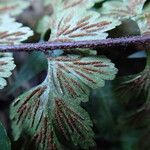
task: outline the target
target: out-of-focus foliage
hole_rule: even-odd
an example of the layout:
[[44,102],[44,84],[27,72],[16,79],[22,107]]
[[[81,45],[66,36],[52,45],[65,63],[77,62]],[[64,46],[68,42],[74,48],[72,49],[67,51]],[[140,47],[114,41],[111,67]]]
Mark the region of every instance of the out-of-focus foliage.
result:
[[113,16],[114,18],[122,20],[127,19],[131,19],[137,22],[141,32],[141,34],[148,34],[150,31],[150,9],[149,4],[146,8],[145,10],[144,5],[146,1],[147,0],[123,0],[117,1],[113,0],[115,1],[109,1],[104,3],[102,9],[101,7],[100,12],[105,16]]
[[145,0],[119,0],[117,1],[113,0],[111,1],[106,2],[108,1],[106,1],[103,5],[103,7],[101,9],[101,13],[105,15],[113,16],[113,17],[122,19],[127,18],[133,17],[141,14],[143,9],[144,3],[147,1]]
[[0,121],[0,146],[1,150],[11,150],[11,145],[6,133],[5,129]]
[[[130,19],[135,20],[140,30],[141,35],[148,35],[150,32],[150,10],[149,3],[144,9],[144,5],[146,1],[147,0],[141,0],[133,1],[135,0],[127,1],[129,0],[125,0],[121,1],[112,1],[106,2],[104,3],[102,8],[100,9],[102,14],[112,16],[117,19],[122,20],[126,19]],[[149,53],[147,59],[147,64],[145,69],[144,70],[144,71],[139,74],[133,76],[131,75],[129,80],[128,82],[125,78],[126,82],[121,85],[118,91],[120,95],[123,94],[122,98],[123,96],[126,100],[127,99],[127,95],[129,95],[129,97],[134,97],[144,92],[146,95],[146,99],[148,102],[150,98],[149,95],[150,82],[149,79],[149,67],[150,69],[149,62]],[[144,96],[143,99],[145,99]]]
[[46,58],[44,54],[40,52],[34,52],[31,54],[29,54],[28,59],[28,61],[25,61],[22,65],[15,78],[15,81],[10,85],[10,89],[9,93],[14,93],[14,91],[15,91],[23,85],[23,84],[28,82],[35,78],[38,74],[47,69],[47,62]]
[[[150,118],[149,120],[150,102],[150,63],[149,47],[144,47],[147,51],[147,60],[145,68],[142,72],[133,75],[121,77],[116,80],[115,87],[114,85],[116,97],[120,102],[124,108],[131,110],[125,113],[127,117],[121,117],[121,121],[123,122],[122,127],[124,126],[128,129],[132,130],[133,134],[135,131],[135,136],[137,136],[135,139],[134,147],[131,148],[134,149],[140,149],[144,150],[149,149],[150,146],[148,141],[142,142],[144,135],[141,138],[141,136],[147,129],[149,132],[149,126]],[[141,35],[149,35],[150,33],[150,10],[149,3],[145,0],[129,1],[123,0],[125,1],[109,1],[104,3],[102,8],[100,9],[103,14],[107,16],[108,15],[112,16],[117,19],[121,20],[130,19],[136,22],[140,30]],[[141,145],[141,147],[139,143],[143,143]],[[146,4],[145,6],[143,5]]]

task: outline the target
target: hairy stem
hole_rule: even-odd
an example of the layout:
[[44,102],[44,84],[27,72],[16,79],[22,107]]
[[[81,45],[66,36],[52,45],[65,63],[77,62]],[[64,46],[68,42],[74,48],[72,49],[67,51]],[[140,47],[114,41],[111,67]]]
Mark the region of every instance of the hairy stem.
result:
[[37,43],[33,43],[17,45],[12,45],[8,46],[0,45],[0,52],[24,52],[41,51],[46,52],[51,50],[64,49],[65,52],[72,50],[73,52],[77,52],[73,49],[78,48],[109,48],[117,46],[124,47],[129,45],[136,46],[143,46],[143,48],[146,47],[150,47],[150,36],[148,35],[146,36],[135,36],[131,37],[115,38],[113,39],[109,38],[105,40],[97,40],[83,41],[65,42],[51,42]]

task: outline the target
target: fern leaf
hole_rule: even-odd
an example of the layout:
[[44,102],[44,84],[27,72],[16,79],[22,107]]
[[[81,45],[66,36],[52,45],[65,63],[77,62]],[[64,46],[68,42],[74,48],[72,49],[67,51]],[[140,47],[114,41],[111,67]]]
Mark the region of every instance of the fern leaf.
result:
[[14,15],[12,16],[20,14],[23,10],[24,9],[28,7],[29,6],[29,2],[28,2],[24,0],[0,0],[0,15],[3,14],[1,15],[5,14]]
[[51,18],[53,17],[55,21],[55,18],[61,14],[61,12],[63,12],[69,9],[71,13],[72,9],[80,10],[78,9],[87,10],[89,8],[90,8],[96,3],[94,2],[99,2],[102,0],[43,0],[43,4],[45,7],[52,6],[53,10],[53,12],[52,16],[48,15],[43,17],[39,22],[37,27],[37,31],[43,35],[46,31],[52,27],[53,21]]
[[[15,22],[14,19],[11,18],[7,15],[0,15],[0,45],[7,45],[18,44],[22,41],[26,40],[29,36],[30,36],[34,33],[27,27],[22,27],[22,24]],[[5,85],[6,87],[6,80],[3,78],[7,78],[11,75],[11,71],[15,68],[14,60],[13,62],[13,57],[11,53],[0,53],[0,89],[2,89]]]
[[64,95],[67,99],[68,97],[74,99],[78,98],[79,99],[83,99],[81,100],[86,101],[88,99],[90,88],[95,89],[95,88],[104,86],[104,80],[110,80],[114,79],[116,72],[117,74],[117,69],[113,66],[115,65],[110,62],[110,60],[104,57],[98,57],[94,56],[84,57],[78,56],[74,55],[76,56],[65,56],[54,58],[49,58],[49,63],[48,80],[52,80],[54,85],[54,90],[55,90]]
[[13,128],[19,132],[21,128],[28,134],[32,137],[31,142],[35,143],[39,149],[43,150],[48,149],[58,149],[62,150],[61,144],[63,144],[59,137],[63,137],[66,141],[71,142],[75,145],[79,145],[83,148],[86,148],[94,144],[93,137],[94,135],[91,128],[92,124],[87,113],[81,108],[79,104],[74,101],[64,99],[63,96],[59,95],[53,91],[52,91],[50,86],[47,86],[47,82],[44,82],[43,84],[24,94],[17,99],[13,104],[11,108],[11,117],[15,122]]
[[144,4],[147,1],[145,0],[123,0],[121,1],[115,1],[105,2],[103,5],[102,10],[101,8],[101,13],[107,15],[112,16],[118,18],[124,19],[125,18],[129,18],[137,15],[142,13],[143,8]]
[[81,9],[79,14],[78,11],[80,10],[76,9],[72,9],[71,11],[63,11],[57,14],[57,17],[54,16],[54,18],[52,21],[52,32],[49,41],[57,41],[61,42],[66,41],[76,41],[81,40],[79,41],[87,40],[91,40],[104,39],[109,35],[105,32],[114,28],[118,25],[120,24],[120,22],[111,18],[104,18],[99,15],[100,14],[93,11],[83,11]]
[[142,35],[149,35],[150,33],[150,13],[148,12],[146,13],[145,13],[141,15],[134,18],[134,19],[137,23],[139,27],[140,31]]
[[126,7],[128,7],[129,11],[130,9],[131,15],[132,13],[135,14],[141,14],[143,10],[144,5],[146,1],[147,0],[123,0]]
[[[93,137],[94,135],[92,129],[91,130],[92,125],[91,121],[86,111],[81,108],[80,103],[82,101],[87,101],[89,96],[90,88],[95,88],[104,85],[104,80],[110,80],[114,78],[117,71],[114,66],[109,60],[104,57],[92,57],[94,56],[85,57],[70,55],[72,56],[64,56],[53,58],[48,58],[48,74],[45,80],[41,85],[26,93],[16,99],[11,108],[11,118],[14,123],[14,131],[18,131],[18,135],[14,138],[17,139],[22,132],[22,130],[26,132],[33,138],[36,143],[40,143],[41,149],[45,149],[55,145],[57,149],[62,143],[59,138],[58,133],[68,141],[72,142],[74,145],[78,145],[82,148],[88,149],[89,147],[94,145]],[[48,143],[49,137],[53,142]],[[53,134],[53,138],[51,137]]]
[[82,9],[80,8],[84,9],[88,9],[92,7],[96,2],[100,2],[103,0],[54,0],[56,1],[50,0],[46,0],[44,1],[45,5],[52,4],[54,11],[60,11],[68,9],[76,8],[77,10],[77,8]]
[[15,22],[14,19],[11,18],[7,15],[2,15],[4,16],[0,16],[0,43],[1,45],[8,44],[6,45],[11,44],[18,44],[22,41],[26,40],[28,37],[33,35],[33,31],[30,28],[26,27],[22,27],[22,24],[20,23]]
[[125,77],[122,77],[120,81],[121,81],[121,82],[118,88],[117,89],[117,95],[123,100],[121,101],[125,101],[126,103],[130,100],[137,98],[142,97],[143,100],[145,100],[145,104],[149,106],[150,96],[149,98],[150,94],[150,68],[148,65],[142,72],[138,74]]
[[[31,136],[32,141],[42,150],[48,149],[63,149],[62,145],[66,144],[59,138],[62,137],[67,141],[82,148],[87,149],[95,144],[93,140],[94,134],[91,128],[92,127],[92,123],[87,113],[80,105],[81,101],[85,102],[88,100],[90,89],[93,89],[104,86],[104,81],[114,79],[117,70],[114,65],[110,60],[104,57],[99,57],[93,56],[83,57],[76,55],[66,55],[68,56],[50,57],[48,59],[48,73],[44,82],[37,87],[22,95],[17,99],[14,102],[11,107],[11,118],[13,121],[13,127],[15,132],[17,131],[15,138],[16,139],[24,132]],[[53,7],[58,7],[55,3],[59,2],[58,8],[55,8],[51,25],[52,29],[52,33],[49,41],[57,41],[61,42],[66,41],[88,40],[105,39],[107,36],[107,31],[116,27],[120,22],[110,18],[101,18],[99,14],[93,11],[87,11],[86,9],[92,7],[95,1],[75,0],[71,1],[67,0],[59,0],[55,1],[52,1]],[[78,11],[82,5],[85,5],[85,9],[80,11],[80,15]]]
[[141,32],[141,35],[149,34],[150,32],[150,14],[149,5],[145,8],[143,8],[146,1],[147,0],[123,0],[122,2],[120,1],[115,1],[105,2],[103,5],[102,10],[101,8],[101,13],[107,16],[112,16],[121,20],[123,19],[127,19],[129,18],[137,22],[138,25]]
[[11,71],[15,68],[15,66],[12,55],[11,53],[0,53],[0,89],[1,89],[5,88],[3,87],[6,86],[6,80],[3,78],[7,78],[11,75]]
[[[88,10],[97,2],[101,0],[57,0],[55,1],[51,1],[50,3],[52,4],[53,8],[53,13],[51,17],[46,17],[41,21],[40,22],[38,27],[38,31],[43,32],[39,29],[42,24],[43,27],[43,22],[44,22],[46,29],[51,29],[51,33],[49,41],[57,41],[61,42],[66,41],[89,40],[105,39],[108,35],[106,32],[114,28],[119,25],[120,25],[120,21],[114,19],[109,17],[104,17],[100,16],[100,14],[95,11],[91,10]],[[44,3],[48,2],[49,5],[49,0]]]

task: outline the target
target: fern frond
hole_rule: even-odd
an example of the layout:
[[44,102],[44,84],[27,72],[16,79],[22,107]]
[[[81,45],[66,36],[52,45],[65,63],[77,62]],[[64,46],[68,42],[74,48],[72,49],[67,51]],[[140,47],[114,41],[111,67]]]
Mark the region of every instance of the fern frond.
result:
[[11,53],[0,53],[0,89],[1,89],[5,88],[3,87],[7,85],[6,82],[5,78],[7,78],[11,75],[11,71],[15,68],[15,66],[12,55]]
[[[20,23],[15,22],[14,19],[13,19],[7,15],[0,15],[0,45],[7,45],[18,44],[22,41],[26,40],[29,36],[33,35],[33,32],[27,27],[22,27],[22,24]],[[11,75],[11,71],[15,68],[14,60],[13,62],[13,57],[11,53],[0,53],[0,89],[4,88],[5,85],[6,87],[6,80],[3,78],[7,78]]]
[[115,1],[116,0],[112,1],[104,2],[103,7],[101,9],[101,13],[104,15],[112,16],[116,18],[124,19],[133,17],[139,15],[137,14],[142,14],[143,10],[144,4],[146,1],[147,0],[127,0]]
[[29,37],[33,35],[33,31],[30,28],[26,27],[22,27],[22,24],[20,23],[15,22],[15,20],[7,15],[3,15],[1,16],[0,17],[0,43],[1,45],[8,44],[6,45],[12,44],[10,45],[15,44],[19,44],[20,42],[25,40]]
[[74,101],[64,99],[62,95],[57,95],[52,91],[50,87],[46,87],[45,83],[22,95],[13,103],[11,111],[11,118],[15,121],[13,128],[18,128],[16,129],[19,133],[21,129],[23,130],[32,137],[31,142],[36,143],[37,147],[42,150],[47,149],[62,149],[60,146],[62,142],[59,137],[60,136],[64,137],[68,141],[72,142],[75,145],[79,145],[84,148],[88,147],[93,145],[93,139],[92,139],[94,135],[91,128],[92,124],[87,113],[81,108],[79,104]]
[[1,0],[0,3],[0,15],[6,14],[16,16],[14,15],[19,15],[23,10],[29,6],[29,2],[24,0]]
[[84,57],[76,55],[73,55],[69,56],[62,56],[55,58],[48,58],[49,64],[49,69],[48,73],[47,80],[52,80],[48,82],[53,81],[54,87],[53,89],[65,96],[67,100],[68,97],[74,99],[80,99],[85,102],[88,98],[91,87],[93,89],[104,86],[104,81],[106,80],[110,80],[114,79],[116,72],[117,74],[117,69],[113,66],[115,65],[110,62],[110,60],[105,57],[101,56],[92,56]]
[[[56,145],[57,149],[59,149],[59,143],[62,143],[57,133],[68,141],[72,142],[76,146],[78,145],[82,148],[88,149],[89,147],[94,145],[93,137],[94,135],[92,129],[92,123],[89,116],[85,110],[81,108],[80,103],[82,101],[86,102],[88,100],[90,89],[102,86],[104,86],[104,80],[112,80],[115,76],[117,70],[111,62],[107,58],[103,57],[99,57],[93,56],[85,57],[70,55],[72,56],[64,56],[53,58],[48,58],[48,74],[45,80],[42,84],[19,97],[19,98],[15,100],[11,108],[11,119],[13,120],[14,124],[13,128],[15,128],[14,131],[19,131],[15,139],[17,139],[22,130],[26,132],[40,145],[41,149],[45,149],[52,146]],[[53,136],[53,142],[48,143],[49,136]]]

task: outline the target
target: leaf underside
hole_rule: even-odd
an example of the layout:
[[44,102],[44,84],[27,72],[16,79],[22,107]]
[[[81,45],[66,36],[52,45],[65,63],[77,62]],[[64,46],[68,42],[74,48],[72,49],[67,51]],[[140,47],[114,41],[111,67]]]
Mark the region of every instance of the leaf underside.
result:
[[3,45],[8,44],[6,45],[18,44],[22,41],[26,40],[28,37],[33,35],[33,31],[29,30],[31,29],[27,27],[22,27],[22,24],[20,23],[15,22],[14,19],[13,19],[7,15],[3,15],[1,16],[0,17],[0,40],[1,38],[0,43],[0,45]]
[[[27,27],[22,27],[22,24],[15,22],[14,19],[11,18],[7,15],[3,15],[1,16],[0,17],[0,45],[7,45],[18,44],[22,41],[26,40],[27,38],[33,34],[33,32]],[[13,55],[10,53],[0,53],[0,89],[4,88],[5,85],[6,87],[6,80],[3,78],[7,78],[11,75],[11,71],[15,68],[15,65],[13,59]]]
[[6,86],[6,82],[5,78],[7,78],[11,75],[11,71],[15,68],[15,66],[12,55],[11,53],[0,53],[0,89],[1,89],[5,88],[3,87]]
[[[55,58],[51,58],[51,57],[48,59],[49,63],[49,71],[47,76],[47,80],[53,80],[54,85],[54,89],[59,93],[63,94],[64,96],[72,98],[77,99],[83,98],[83,101],[86,101],[88,98],[90,90],[91,87],[93,89],[104,86],[104,81],[107,80],[112,80],[117,72],[117,69],[113,66],[115,65],[110,62],[110,60],[105,57],[99,57],[95,56],[83,57],[76,55],[75,56],[71,55],[72,56],[64,56]],[[86,99],[84,95],[88,97]]]
[[29,2],[28,2],[24,0],[0,0],[0,15],[7,14],[15,16],[13,15],[19,15],[23,10],[24,9],[28,7],[29,6]]
[[149,4],[145,9],[144,5],[146,1],[147,0],[124,0],[122,1],[114,1],[106,2],[104,3],[102,8],[101,9],[101,13],[107,16],[111,16],[115,18],[117,18],[121,20],[130,18],[131,19],[137,22],[138,25],[142,35],[148,35],[150,32],[150,8]]
[[60,136],[65,137],[66,141],[68,141],[72,143],[76,146],[87,149],[89,147],[94,145],[93,137],[94,135],[92,129],[92,123],[86,111],[80,107],[80,102],[82,101],[86,102],[89,96],[90,88],[96,88],[100,86],[104,86],[104,80],[112,80],[114,77],[117,71],[114,66],[109,60],[104,57],[97,57],[65,56],[54,58],[49,58],[49,68],[47,77],[43,83],[39,86],[33,89],[16,99],[11,108],[11,119],[15,120],[13,128],[17,128],[20,130],[15,138],[17,139],[19,135],[22,132],[21,129],[26,131],[31,137],[34,137],[31,142],[39,143],[41,149],[46,149],[49,147],[52,149],[62,149],[61,145],[63,144],[59,137]]
[[[94,2],[99,2],[102,0],[44,0],[43,3],[43,4],[45,7],[51,5],[52,5],[53,11],[53,12],[52,16],[48,15],[45,16],[39,21],[37,31],[43,34],[49,29],[52,28],[50,29],[55,29],[55,24],[54,26],[55,19],[61,15],[62,16],[61,12],[62,13],[65,15],[66,15],[65,12],[70,11],[70,13],[73,9],[85,11],[90,8],[96,3]],[[77,14],[79,14],[78,11]],[[71,15],[72,17],[72,14]]]
[[101,16],[97,13],[92,11],[87,11],[81,10],[80,13],[76,13],[79,11],[76,9],[75,9],[71,11],[65,11],[58,13],[58,16],[60,17],[55,18],[55,21],[52,21],[53,23],[52,27],[56,26],[53,28],[51,36],[49,40],[50,41],[57,41],[61,42],[68,41],[76,41],[93,40],[104,39],[109,35],[105,32],[114,28],[121,23],[111,18],[107,18],[99,17]]
[[74,8],[78,9],[77,8],[81,10],[82,9],[88,9],[92,7],[93,7],[96,2],[100,2],[103,0],[54,0],[56,1],[50,0],[44,0],[44,3],[45,5],[52,4],[53,8],[54,6],[54,11],[60,11]]
[[106,2],[104,3],[102,8],[101,9],[101,13],[107,15],[123,19],[123,18],[127,18],[135,16],[142,13],[143,8],[144,4],[147,1],[145,0],[127,0],[117,1],[113,0],[115,1]]
[[150,13],[146,12],[148,13],[145,13],[142,15],[134,19],[136,20],[139,27],[140,31],[142,35],[149,35],[150,33]]
[[[41,20],[45,23],[44,27],[47,29],[51,29],[51,33],[49,41],[51,42],[54,41],[62,42],[69,41],[75,41],[92,40],[105,39],[108,35],[106,32],[114,28],[119,25],[120,25],[120,21],[114,19],[110,17],[103,17],[97,12],[93,10],[89,9],[90,8],[96,3],[94,2],[100,2],[100,0],[58,0],[54,1],[45,1],[46,4],[52,4],[54,10],[52,16],[47,16]],[[43,26],[42,22],[40,22],[39,26]],[[38,27],[38,31],[40,31]]]
[[[12,0],[0,0],[0,45],[11,45],[18,44],[23,41],[27,39],[29,36],[33,35],[33,32],[27,27],[22,27],[22,24],[20,23],[15,22],[15,19],[12,18],[8,15],[16,15],[20,13],[26,6],[27,8],[27,2],[19,0],[16,1]],[[15,68],[14,60],[13,62],[13,57],[11,53],[0,53],[0,89],[4,88],[5,85],[6,87],[6,80],[3,78],[7,78],[11,75],[11,71]]]
[[[14,128],[18,127],[15,125],[21,126],[32,138],[32,142],[36,143],[37,147],[39,146],[42,149],[61,149],[60,146],[60,140],[58,140],[58,135],[60,135],[66,139],[64,140],[70,141],[76,145],[78,144],[83,147],[87,147],[92,144],[93,146],[93,141],[92,139],[94,134],[93,133],[91,129],[92,124],[87,113],[75,102],[70,100],[66,101],[64,98],[54,94],[49,87],[47,87],[43,85],[36,88],[32,90],[20,97],[14,102],[11,114],[15,113],[15,114],[14,118],[11,118],[16,120],[16,123],[14,126]],[[18,114],[16,114],[17,111]]]

